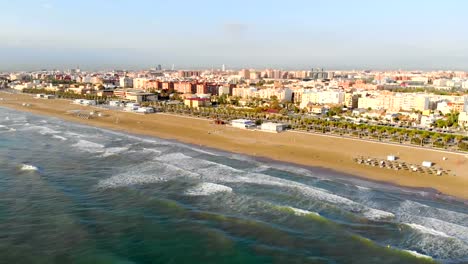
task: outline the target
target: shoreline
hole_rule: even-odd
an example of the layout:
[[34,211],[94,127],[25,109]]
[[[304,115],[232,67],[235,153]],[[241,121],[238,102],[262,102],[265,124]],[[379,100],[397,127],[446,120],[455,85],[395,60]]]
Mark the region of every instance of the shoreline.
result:
[[[356,139],[336,137],[332,135],[321,135],[291,131],[277,134],[258,131],[243,130],[225,126],[214,125],[211,120],[165,114],[138,115],[131,113],[86,106],[74,105],[69,100],[61,99],[48,100],[36,99],[26,94],[12,94],[1,92],[0,106],[11,109],[43,115],[50,116],[69,121],[131,134],[162,138],[192,145],[229,153],[247,155],[258,161],[265,160],[269,162],[276,162],[308,169],[312,168],[325,171],[329,174],[340,174],[340,179],[353,178],[425,192],[439,196],[439,192],[449,196],[443,198],[468,200],[468,174],[468,159],[462,153],[453,153],[430,149],[414,148],[410,146],[387,144],[380,142],[370,142]],[[401,171],[391,171],[355,164],[352,160],[353,156],[361,155],[378,157],[383,159],[390,154],[395,154],[405,161],[420,164],[422,160],[432,160],[440,167],[450,170],[458,176],[449,175],[439,176]],[[68,113],[69,110],[91,110],[101,111],[106,116],[89,119],[81,119]],[[31,107],[25,107],[21,103],[29,103]],[[442,157],[447,157],[447,161],[442,161]]]

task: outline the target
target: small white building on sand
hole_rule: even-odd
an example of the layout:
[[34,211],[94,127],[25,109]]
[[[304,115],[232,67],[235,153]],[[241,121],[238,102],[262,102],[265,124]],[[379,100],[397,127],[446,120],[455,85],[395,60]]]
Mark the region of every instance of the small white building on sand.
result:
[[140,107],[135,111],[138,113],[153,113],[155,112],[153,107]]
[[122,105],[121,101],[111,101],[110,100],[109,105],[112,106],[118,107]]
[[287,125],[283,124],[270,122],[266,122],[261,125],[261,130],[263,131],[270,132],[274,132],[276,133],[284,131]]
[[125,111],[131,112],[138,111],[139,107],[141,106],[137,103],[129,103],[125,104],[124,112]]
[[231,123],[233,127],[245,129],[253,128],[255,127],[255,123],[251,120],[243,119],[235,119],[237,120],[232,120]]
[[55,97],[54,95],[40,94],[36,94],[36,98],[41,99],[54,99]]
[[89,106],[92,105],[96,105],[96,101],[94,100],[80,99],[76,99],[72,102],[75,104],[85,105]]

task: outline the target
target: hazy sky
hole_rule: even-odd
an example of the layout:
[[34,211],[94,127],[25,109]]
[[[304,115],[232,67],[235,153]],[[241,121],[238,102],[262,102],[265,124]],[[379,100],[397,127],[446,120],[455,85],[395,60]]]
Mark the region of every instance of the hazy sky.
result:
[[78,65],[85,69],[118,68],[147,68],[160,64],[169,69],[173,63],[177,68],[220,67],[225,63],[227,68],[254,67],[274,67],[288,69],[319,67],[338,69],[358,68],[363,69],[468,69],[468,1],[462,0],[355,0],[289,0],[285,1],[263,0],[103,0],[0,0],[0,70],[7,70],[51,68],[66,68]]

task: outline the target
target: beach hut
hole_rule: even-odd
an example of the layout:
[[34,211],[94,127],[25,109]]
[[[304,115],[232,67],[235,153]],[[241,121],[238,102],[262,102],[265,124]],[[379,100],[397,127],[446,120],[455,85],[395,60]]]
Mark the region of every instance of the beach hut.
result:
[[432,167],[433,163],[429,161],[423,161],[422,164],[423,167],[427,167],[428,168]]

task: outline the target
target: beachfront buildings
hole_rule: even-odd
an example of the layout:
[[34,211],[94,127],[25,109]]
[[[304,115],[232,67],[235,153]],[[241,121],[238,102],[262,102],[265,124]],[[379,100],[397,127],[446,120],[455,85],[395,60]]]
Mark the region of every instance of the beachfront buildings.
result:
[[396,94],[387,92],[383,93],[375,93],[358,99],[358,108],[378,110],[382,109],[390,111],[409,111],[413,110],[422,111],[429,109],[429,96],[425,95],[416,94],[396,93]]
[[236,119],[231,121],[231,125],[234,127],[244,129],[253,128],[255,127],[255,123],[251,120],[245,119]]
[[287,125],[278,123],[268,122],[266,122],[261,124],[261,129],[262,131],[271,132],[275,132],[275,133],[284,131],[286,129]]
[[245,99],[254,98],[261,98],[268,99],[275,98],[281,102],[288,102],[292,101],[293,91],[289,88],[286,87],[282,88],[268,88],[258,89],[254,87],[240,87],[232,89],[232,95],[238,97]]
[[186,98],[184,101],[184,105],[189,107],[191,108],[195,108],[211,106],[211,102],[209,98],[203,98],[195,97],[193,98]]
[[303,91],[300,106],[300,108],[305,108],[311,104],[315,105],[318,104],[322,104],[343,105],[345,98],[345,92],[337,89],[329,90],[308,89]]
[[136,89],[117,89],[113,91],[113,94],[117,97],[128,100],[138,102],[136,103],[157,101],[158,100],[158,96],[157,95],[153,93],[149,93],[142,90]]

